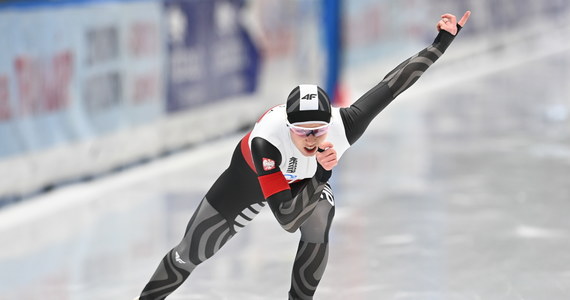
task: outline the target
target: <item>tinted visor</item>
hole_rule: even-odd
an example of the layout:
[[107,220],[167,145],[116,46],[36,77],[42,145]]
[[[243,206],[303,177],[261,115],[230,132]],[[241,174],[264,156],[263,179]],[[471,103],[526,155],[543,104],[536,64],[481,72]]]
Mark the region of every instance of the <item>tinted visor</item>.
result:
[[329,124],[325,124],[321,126],[312,128],[310,128],[298,126],[288,123],[287,125],[294,134],[298,136],[307,137],[312,134],[316,137],[322,136],[323,135],[327,133],[330,127]]

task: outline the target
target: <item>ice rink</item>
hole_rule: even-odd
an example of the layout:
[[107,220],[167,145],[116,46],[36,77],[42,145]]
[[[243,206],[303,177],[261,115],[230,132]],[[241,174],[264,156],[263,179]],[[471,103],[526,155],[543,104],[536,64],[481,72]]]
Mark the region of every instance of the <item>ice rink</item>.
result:
[[[437,69],[439,62],[376,119],[360,141],[344,155],[331,180],[336,197],[336,216],[332,227],[329,263],[315,299],[482,300],[568,300],[570,294],[570,49],[559,46],[557,51],[514,57],[508,53],[476,59],[469,65],[450,62]],[[0,299],[84,300],[97,299],[134,299],[151,276],[163,255],[178,242],[192,213],[213,181],[226,167],[235,145],[244,133],[238,133],[104,178],[59,189],[0,210]],[[267,208],[210,260],[201,265],[169,299],[286,299],[290,274],[299,235],[283,231]],[[354,98],[384,76],[371,69],[350,72],[348,79]]]

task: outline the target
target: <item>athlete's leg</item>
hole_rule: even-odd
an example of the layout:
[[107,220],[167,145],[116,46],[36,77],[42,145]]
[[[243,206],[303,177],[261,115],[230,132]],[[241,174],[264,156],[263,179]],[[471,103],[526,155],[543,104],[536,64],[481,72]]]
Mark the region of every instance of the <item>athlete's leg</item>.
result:
[[301,232],[301,236],[295,261],[293,266],[291,288],[289,292],[289,300],[303,300],[312,299],[326,267],[328,256],[328,236],[331,224],[335,213],[334,200],[330,186],[327,184],[321,196],[321,199],[312,214],[300,228]]
[[180,243],[166,254],[149,282],[145,287],[141,293],[140,300],[148,300],[163,299],[175,290],[187,279],[190,274],[198,265],[214,255],[230,238],[256,216],[265,204],[261,203],[250,205],[240,212],[233,222],[229,222],[215,209],[210,204],[206,198],[204,198],[188,225],[184,237]]
[[229,168],[219,177],[200,204],[187,226],[182,241],[165,255],[151,279],[140,294],[140,300],[151,300],[164,299],[181,285],[198,265],[214,255],[238,230],[242,228],[257,215],[265,204],[255,175],[240,157],[240,152],[234,154]]
[[227,221],[215,210],[211,206],[205,197],[188,224],[184,237],[180,243],[166,254],[149,282],[142,291],[140,298],[142,300],[148,300],[163,299],[179,287],[187,278],[196,266],[210,257],[226,242],[232,237],[233,233]]

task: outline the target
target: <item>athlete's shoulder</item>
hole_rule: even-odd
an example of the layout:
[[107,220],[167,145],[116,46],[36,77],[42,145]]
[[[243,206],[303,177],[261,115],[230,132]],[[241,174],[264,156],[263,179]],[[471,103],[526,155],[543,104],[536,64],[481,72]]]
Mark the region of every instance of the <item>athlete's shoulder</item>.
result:
[[286,111],[285,104],[280,104],[269,109],[257,120],[256,124],[262,122],[282,121],[286,120]]
[[339,158],[350,146],[350,144],[346,136],[346,132],[342,117],[340,111],[343,108],[332,107],[331,114],[331,123],[328,138],[335,146],[336,151]]
[[340,110],[343,108],[336,107],[332,107],[331,110],[331,126],[338,127],[342,127],[343,131],[344,129],[344,125]]
[[283,133],[286,128],[286,114],[285,105],[279,105],[274,107],[273,107],[264,113],[259,120],[255,124],[250,137],[250,141],[256,137],[260,137],[266,140],[270,143],[277,147],[282,143]]

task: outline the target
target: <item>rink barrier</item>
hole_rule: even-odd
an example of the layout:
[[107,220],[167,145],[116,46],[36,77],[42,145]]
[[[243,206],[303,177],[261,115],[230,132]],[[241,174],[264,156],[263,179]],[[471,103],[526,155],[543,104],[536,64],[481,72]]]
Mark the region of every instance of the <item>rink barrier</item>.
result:
[[[172,153],[210,139],[223,136],[250,126],[267,107],[280,102],[280,95],[285,94],[299,81],[315,80],[314,76],[304,77],[295,67],[301,64],[296,60],[301,59],[291,45],[280,44],[269,53],[271,59],[262,78],[259,90],[250,96],[227,97],[223,101],[165,115],[158,113],[154,104],[165,102],[164,86],[157,89],[159,94],[154,101],[149,101],[150,105],[142,109],[127,126],[106,131],[99,135],[92,134],[87,138],[50,146],[40,151],[24,150],[21,155],[12,155],[0,160],[0,168],[3,178],[0,182],[0,206],[72,182],[93,178]],[[492,6],[486,7],[486,11],[475,11],[469,27],[462,31],[462,36],[446,54],[445,60],[437,64],[430,73],[474,62],[512,53],[519,55],[524,52],[540,50],[539,45],[547,42],[554,45],[549,52],[566,51],[563,39],[545,41],[545,32],[559,32],[561,37],[567,36],[569,26],[556,21],[568,16],[568,5],[558,1],[563,7],[557,7],[549,1],[531,3],[533,15],[525,17],[531,21],[547,15],[549,22],[531,22],[530,26],[517,24],[515,17],[503,20],[492,13]],[[365,44],[347,44],[348,56],[363,58],[359,60],[347,58],[348,68],[357,68],[367,64],[379,74],[386,74],[379,66],[388,68],[401,61],[403,55],[410,54],[433,37],[433,30],[427,31],[429,23],[420,17],[416,24],[400,24],[389,31],[368,33],[377,36],[376,41],[364,35]],[[2,86],[7,85],[4,73],[7,66],[0,60],[0,119],[3,114]],[[392,4],[367,1],[350,1],[351,5],[360,2],[375,6],[375,10],[365,7],[364,11],[372,12],[381,10]],[[449,1],[449,10],[460,11],[468,1]],[[10,35],[0,35],[0,44],[8,46]],[[398,39],[396,35],[402,35],[399,29],[404,29],[406,40]],[[156,5],[155,1],[138,1],[150,5]],[[384,14],[384,22],[388,22],[392,15]],[[59,58],[64,66],[67,59],[64,55]],[[483,1],[477,8],[482,8],[488,1]],[[358,20],[361,16],[356,12],[353,18]],[[214,119],[219,126],[210,126]],[[280,42],[293,40],[275,39]],[[0,18],[0,23],[9,19]],[[425,11],[418,9],[424,17]],[[136,4],[137,0],[127,1]],[[152,64],[148,61],[142,65]],[[385,39],[393,39],[392,43]]]
[[[0,44],[3,48],[0,54],[0,172],[3,178],[0,182],[0,206],[72,182],[88,179],[151,159],[240,129],[260,114],[250,103],[266,102],[260,92],[248,98],[242,97],[256,90],[259,62],[253,45],[240,22],[230,27],[217,24],[217,9],[226,14],[238,13],[238,6],[222,0],[198,0],[194,1],[160,0],[63,0],[0,3]],[[178,22],[174,29],[164,30],[172,18]],[[212,12],[194,18],[200,10]]]

